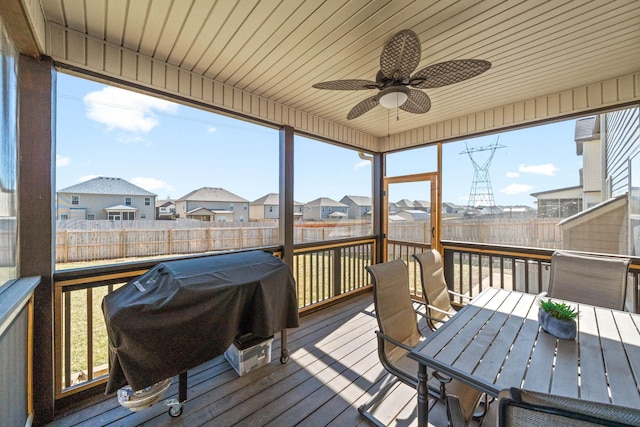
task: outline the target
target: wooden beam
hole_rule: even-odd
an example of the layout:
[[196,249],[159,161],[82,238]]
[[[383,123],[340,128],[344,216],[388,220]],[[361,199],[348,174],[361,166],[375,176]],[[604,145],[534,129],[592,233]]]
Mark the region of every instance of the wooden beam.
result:
[[18,91],[19,100],[18,143],[18,184],[19,204],[18,208],[19,276],[40,276],[41,282],[34,294],[34,328],[33,332],[34,350],[33,392],[35,416],[34,425],[42,425],[52,420],[54,411],[53,376],[53,272],[54,248],[53,194],[54,190],[53,163],[55,156],[53,123],[55,119],[54,107],[55,73],[52,61],[48,60],[41,61],[20,54],[19,60]]
[[0,0],[0,16],[9,35],[20,53],[24,55],[36,58],[40,58],[40,53],[35,35],[28,20],[22,1],[18,0]]

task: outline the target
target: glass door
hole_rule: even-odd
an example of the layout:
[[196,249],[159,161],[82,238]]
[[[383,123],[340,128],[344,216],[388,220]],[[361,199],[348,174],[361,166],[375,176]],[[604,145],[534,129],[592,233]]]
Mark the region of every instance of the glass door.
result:
[[[439,198],[436,172],[393,177],[386,177],[384,181],[384,191],[383,210],[385,219],[383,232],[385,239],[384,245],[385,253],[384,260],[392,260],[398,258],[405,258],[417,248],[433,247],[439,250]],[[421,248],[418,252],[422,252]]]

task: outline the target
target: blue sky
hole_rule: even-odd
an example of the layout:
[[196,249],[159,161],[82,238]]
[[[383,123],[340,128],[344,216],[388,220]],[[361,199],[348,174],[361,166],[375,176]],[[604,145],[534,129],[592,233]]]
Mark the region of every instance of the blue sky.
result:
[[[161,198],[178,198],[200,187],[222,187],[250,201],[272,192],[278,192],[278,131],[170,102],[141,95],[60,73],[58,77],[56,189],[61,189],[97,176],[120,177],[156,194]],[[577,156],[573,138],[575,120],[500,134],[498,143],[506,147],[496,150],[489,172],[496,203],[501,205],[534,204],[530,193],[577,185],[582,158]],[[370,195],[372,167],[354,151],[297,136],[295,148],[295,200],[304,203],[323,196],[339,200],[345,195]],[[461,142],[444,145],[443,151],[443,200],[459,204],[467,204],[475,170]],[[388,155],[388,176],[435,171],[435,148],[429,147]],[[393,190],[392,199],[428,200],[419,187],[406,185]],[[497,141],[495,135],[466,141],[470,148],[485,147]],[[483,164],[489,151],[475,153],[476,162]]]

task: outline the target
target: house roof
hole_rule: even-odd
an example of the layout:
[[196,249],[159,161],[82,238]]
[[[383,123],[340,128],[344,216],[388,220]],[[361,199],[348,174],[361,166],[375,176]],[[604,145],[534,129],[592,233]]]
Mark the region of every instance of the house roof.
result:
[[114,195],[135,196],[156,196],[156,194],[143,189],[121,178],[101,177],[97,177],[57,191],[60,193],[89,194]]
[[[272,205],[276,206],[279,205],[279,193],[269,193],[257,199],[250,203],[250,205]],[[295,206],[303,205],[299,202],[294,201],[294,206]]]
[[345,195],[341,200],[341,202],[347,204],[346,201],[350,200],[357,206],[361,206],[365,207],[373,205],[372,204],[372,199],[371,197],[363,196],[353,196]]
[[348,206],[342,203],[326,197],[322,197],[317,199],[316,199],[305,204],[304,206],[310,207],[314,206],[337,207],[348,207]]
[[203,187],[187,194],[176,200],[177,201],[195,201],[218,202],[241,203],[247,203],[247,200],[228,191],[222,188],[208,187]]
[[170,199],[166,199],[168,200],[156,200],[156,207],[165,207],[173,205],[175,205],[175,201]]
[[403,199],[395,203],[397,207],[401,207],[402,208],[406,207],[411,208],[415,207],[414,204],[414,202],[408,199]]
[[138,209],[132,206],[120,205],[117,205],[113,206],[104,208],[105,211],[137,211]]
[[[34,47],[63,66],[133,83],[140,90],[147,89],[196,101],[228,113],[280,125],[291,125],[304,132],[358,148],[386,152],[427,143],[517,126],[638,101],[637,74],[640,69],[640,10],[635,1],[586,0],[501,2],[478,1],[444,2],[362,1],[251,1],[251,7],[236,7],[236,2],[148,1],[109,2],[107,7],[96,7],[92,1],[76,2],[69,8],[64,0],[46,0],[25,9]],[[376,94],[376,91],[335,91],[313,88],[314,83],[346,79],[375,80],[384,46],[399,30],[412,29],[420,39],[419,69],[447,61],[469,58],[489,60],[493,66],[483,74],[461,82],[422,90],[431,100],[431,109],[425,114],[412,114],[399,109],[390,131],[389,110],[378,106],[350,121],[346,115],[358,103]]]
[[415,200],[414,202],[414,206],[417,207],[422,207],[426,208],[430,207],[430,201],[426,200]]
[[330,217],[347,217],[348,215],[346,213],[340,212],[333,212],[328,215]]
[[578,192],[581,193],[583,188],[582,186],[570,186],[572,187],[556,188],[558,189],[547,190],[529,194],[533,197],[538,198],[541,196],[548,196],[553,194],[556,193],[560,194],[561,193],[574,193]]

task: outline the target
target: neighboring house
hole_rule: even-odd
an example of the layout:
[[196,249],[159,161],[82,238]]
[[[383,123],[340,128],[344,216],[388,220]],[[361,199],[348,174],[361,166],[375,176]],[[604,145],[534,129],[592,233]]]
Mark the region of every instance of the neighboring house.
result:
[[243,222],[248,221],[249,215],[249,201],[222,188],[207,187],[203,187],[189,193],[175,201],[176,211],[176,217],[182,219],[186,218],[207,221],[230,222]]
[[424,200],[415,200],[414,203],[414,208],[418,210],[421,210],[426,212],[430,212],[431,208],[430,203],[430,201]]
[[175,201],[170,199],[165,200],[156,200],[156,219],[162,220],[171,219],[175,219]]
[[144,219],[149,220],[155,220],[156,194],[143,189],[120,178],[98,177],[60,190],[56,193],[57,209],[56,218],[60,220],[74,219],[87,220],[110,220],[114,221]]
[[399,216],[403,218],[408,221],[424,221],[429,220],[430,214],[424,211],[415,209],[408,209],[397,212],[396,216]]
[[396,207],[401,210],[412,209],[416,208],[415,207],[413,201],[407,199],[403,199],[395,203]]
[[[279,193],[270,193],[250,203],[249,208],[249,216],[250,220],[258,220],[279,219]],[[303,206],[301,203],[294,201],[294,218],[299,221],[302,217]]]
[[583,193],[582,197],[583,203],[583,209],[587,209],[598,204],[603,201],[605,182],[603,175],[602,160],[602,145],[600,137],[600,119],[596,116],[576,120],[575,129],[575,135],[576,151],[577,155],[582,156],[583,167],[580,170],[580,181]]
[[349,219],[355,219],[370,218],[370,213],[372,206],[372,201],[371,197],[361,196],[345,196],[339,201],[348,206],[348,211],[347,211]]
[[[626,109],[618,110],[592,117],[576,120],[575,129],[576,154],[583,157],[583,166],[580,172],[580,181],[579,186],[531,194],[538,199],[538,216],[565,218],[559,225],[563,233],[563,249],[574,250],[583,250],[588,246],[591,252],[616,253],[628,253],[636,256],[640,251],[640,206],[636,206],[635,195],[640,187],[640,156],[639,152],[640,140],[640,107],[634,107]],[[620,236],[627,236],[628,242],[620,241]],[[630,200],[628,194],[635,194]]]
[[578,213],[582,210],[583,203],[582,198],[583,193],[582,186],[575,186],[564,188],[534,193],[530,194],[537,199],[538,211],[538,216],[542,218],[565,218]]
[[406,220],[406,218],[396,214],[389,214],[388,217],[389,222],[405,222]]
[[[321,197],[305,204],[303,208],[303,220],[317,220],[338,219],[342,219],[348,217],[348,206],[342,203],[329,198]],[[335,215],[335,213],[343,214],[345,215]]]
[[461,206],[456,204],[447,202],[443,202],[442,205],[442,213],[445,214],[454,214],[461,213],[464,211],[464,207]]

